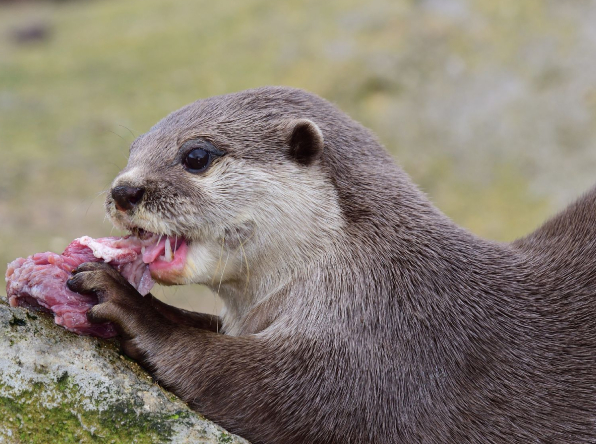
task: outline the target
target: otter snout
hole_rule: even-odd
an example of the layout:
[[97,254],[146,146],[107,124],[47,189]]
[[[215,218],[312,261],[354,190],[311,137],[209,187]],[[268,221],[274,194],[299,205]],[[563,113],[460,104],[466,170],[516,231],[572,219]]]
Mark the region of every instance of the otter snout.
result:
[[112,189],[111,194],[114,201],[117,209],[121,211],[127,211],[137,206],[142,199],[145,193],[145,189],[136,187],[124,186],[117,186]]

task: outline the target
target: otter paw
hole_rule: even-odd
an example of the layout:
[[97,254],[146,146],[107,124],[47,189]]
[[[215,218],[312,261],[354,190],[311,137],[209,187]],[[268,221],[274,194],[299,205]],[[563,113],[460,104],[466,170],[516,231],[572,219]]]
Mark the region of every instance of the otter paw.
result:
[[74,276],[81,273],[88,272],[103,272],[110,276],[113,280],[119,282],[122,286],[127,286],[131,284],[114,268],[107,263],[103,262],[86,262],[79,265],[72,273],[73,277]]
[[136,292],[133,286],[113,268],[106,263],[100,262],[88,262],[82,264],[73,271],[73,276],[67,281],[66,285],[72,291],[83,294],[93,294],[97,295],[100,303],[115,297],[124,290],[127,292],[132,291]]
[[90,310],[87,314],[89,321],[94,323],[110,321],[120,326],[128,322],[133,313],[138,314],[143,308],[143,298],[132,285],[108,264],[99,262],[89,262],[80,265],[77,269],[73,271],[73,275],[66,283],[67,287],[72,291],[83,294],[92,294],[97,296],[99,303]]

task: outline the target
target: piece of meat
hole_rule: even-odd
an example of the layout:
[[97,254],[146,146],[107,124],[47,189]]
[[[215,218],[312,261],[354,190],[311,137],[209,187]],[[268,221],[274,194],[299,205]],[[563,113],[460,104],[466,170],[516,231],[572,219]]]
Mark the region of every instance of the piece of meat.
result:
[[143,262],[144,241],[132,236],[120,238],[112,237],[95,239],[85,236],[71,242],[61,255],[49,252],[35,254],[27,258],[19,258],[9,264],[6,274],[8,300],[11,306],[23,306],[52,313],[56,323],[76,333],[107,338],[115,336],[116,332],[112,324],[92,324],[87,321],[86,314],[92,306],[98,303],[97,298],[91,295],[83,295],[72,292],[66,286],[66,282],[75,268],[82,263],[104,261],[116,268],[143,296],[149,292],[154,283],[147,264]]

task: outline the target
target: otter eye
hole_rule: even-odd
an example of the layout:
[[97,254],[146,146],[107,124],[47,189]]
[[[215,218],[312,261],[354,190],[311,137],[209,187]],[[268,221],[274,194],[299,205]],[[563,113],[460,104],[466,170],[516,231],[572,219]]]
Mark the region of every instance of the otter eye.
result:
[[201,148],[195,148],[190,151],[185,157],[183,161],[185,167],[191,172],[196,173],[201,172],[207,169],[211,163],[212,158],[211,153]]
[[216,159],[226,154],[226,153],[218,148],[211,142],[202,138],[189,140],[180,147],[179,154],[175,162],[182,164],[185,169],[189,172],[195,174],[201,173],[207,170]]

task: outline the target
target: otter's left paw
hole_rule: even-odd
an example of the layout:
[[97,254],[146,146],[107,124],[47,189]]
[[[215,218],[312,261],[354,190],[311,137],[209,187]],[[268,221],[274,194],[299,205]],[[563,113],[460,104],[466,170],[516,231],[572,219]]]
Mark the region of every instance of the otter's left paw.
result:
[[143,298],[132,285],[113,268],[105,262],[88,262],[82,264],[73,272],[73,276],[67,282],[67,287],[72,291],[83,294],[93,294],[97,296],[99,304],[93,307],[86,315],[91,322],[113,322],[122,332],[130,334],[134,333],[128,331],[133,323],[131,318],[136,316],[144,309]]

